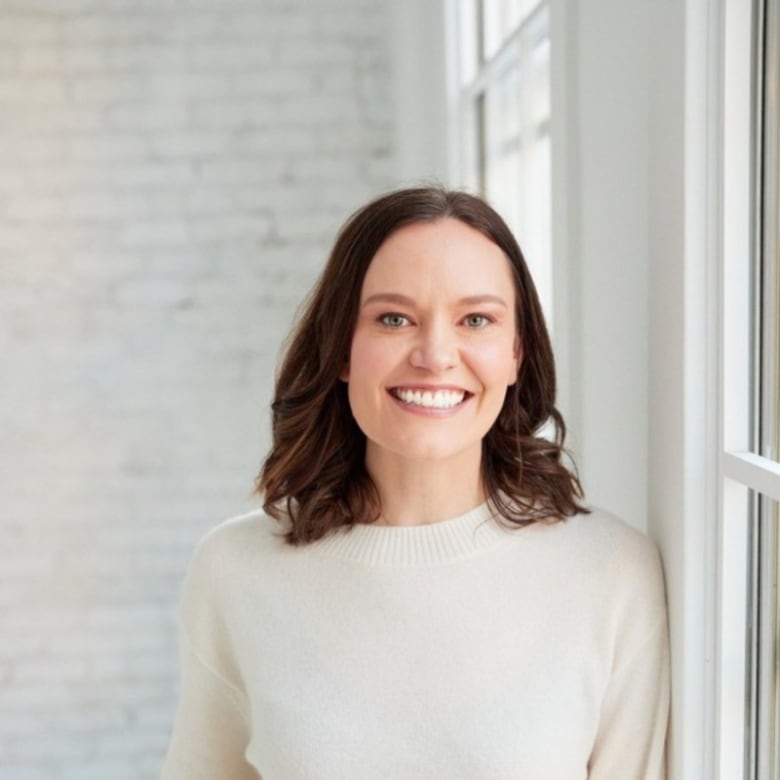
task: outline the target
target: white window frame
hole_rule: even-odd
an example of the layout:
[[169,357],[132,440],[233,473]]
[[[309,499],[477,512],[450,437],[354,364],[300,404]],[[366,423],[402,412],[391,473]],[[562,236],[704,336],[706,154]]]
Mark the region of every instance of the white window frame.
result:
[[[756,59],[758,20],[755,2],[739,4],[731,0],[725,3],[725,47],[723,191],[722,319],[722,455],[720,461],[722,492],[720,572],[723,582],[720,594],[719,632],[720,656],[718,743],[720,778],[773,780],[777,766],[776,725],[766,723],[764,718],[772,712],[774,692],[766,689],[777,684],[777,669],[761,669],[757,678],[752,663],[766,661],[773,648],[766,635],[766,622],[773,619],[763,602],[769,594],[765,585],[751,592],[751,582],[755,582],[761,560],[771,563],[773,556],[765,546],[776,538],[775,518],[752,517],[745,491],[780,501],[780,463],[756,453],[752,437],[758,418],[771,410],[759,406],[757,393],[759,378],[750,357],[762,362],[752,338],[761,304],[756,280],[751,278],[749,257],[777,248],[763,243],[754,226],[764,223],[757,184],[767,160],[760,153],[761,118],[750,86],[751,76],[764,83]],[[761,547],[748,547],[748,523],[752,520],[754,533],[758,522],[772,533],[761,541]],[[767,31],[767,52],[774,57],[777,53],[774,30]],[[775,162],[775,139],[764,139],[769,163]],[[734,701],[744,701],[751,711],[734,712]],[[744,640],[749,620],[756,621],[747,647]],[[770,184],[770,206],[774,212],[776,191]],[[772,364],[776,363],[777,343],[772,344]],[[772,409],[769,422],[776,423],[777,411]],[[748,680],[748,671],[758,687],[754,690]],[[757,644],[756,625],[761,630],[762,640]],[[776,301],[770,313],[777,315]],[[764,110],[777,109],[770,103]],[[760,710],[759,720],[752,714]]]
[[681,415],[685,452],[676,459],[682,472],[682,527],[677,529],[658,521],[656,530],[669,565],[670,614],[673,640],[673,715],[670,751],[672,780],[747,780],[745,761],[747,683],[748,559],[748,489],[780,499],[780,464],[751,452],[752,333],[750,257],[753,249],[752,115],[751,88],[753,16],[752,3],[741,0],[690,0],[687,5],[686,62],[685,168],[684,333],[686,359],[679,380],[684,395]]

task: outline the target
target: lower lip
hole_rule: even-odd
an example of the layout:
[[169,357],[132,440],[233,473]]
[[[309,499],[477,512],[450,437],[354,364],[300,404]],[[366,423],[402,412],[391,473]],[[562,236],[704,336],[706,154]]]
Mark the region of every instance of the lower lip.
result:
[[390,392],[387,392],[391,399],[403,410],[410,413],[430,417],[447,417],[452,416],[462,410],[474,396],[467,396],[458,404],[452,407],[446,408],[425,407],[407,403],[398,398]]

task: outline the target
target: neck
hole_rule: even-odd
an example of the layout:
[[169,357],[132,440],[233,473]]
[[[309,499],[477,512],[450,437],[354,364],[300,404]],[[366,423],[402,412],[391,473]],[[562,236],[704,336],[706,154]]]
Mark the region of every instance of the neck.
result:
[[378,490],[382,509],[379,523],[387,525],[409,526],[431,524],[464,514],[483,503],[486,497],[482,486],[479,460],[466,456],[459,462],[443,461],[413,461],[390,457],[385,452],[376,452],[368,447],[366,455],[366,468]]

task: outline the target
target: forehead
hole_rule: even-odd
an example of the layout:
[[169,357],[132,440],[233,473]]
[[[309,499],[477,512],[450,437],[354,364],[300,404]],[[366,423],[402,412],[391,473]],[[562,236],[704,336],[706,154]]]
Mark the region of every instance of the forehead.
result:
[[385,287],[404,287],[426,292],[466,291],[468,295],[480,292],[497,292],[513,296],[514,286],[511,265],[501,248],[479,231],[454,218],[446,218],[433,221],[410,224],[400,228],[389,235],[371,260],[363,284],[363,297]]

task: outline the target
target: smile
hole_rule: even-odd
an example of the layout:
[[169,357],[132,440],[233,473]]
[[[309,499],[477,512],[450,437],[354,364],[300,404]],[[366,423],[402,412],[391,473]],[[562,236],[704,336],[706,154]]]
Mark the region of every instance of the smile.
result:
[[393,396],[406,404],[425,408],[438,409],[450,409],[462,403],[467,394],[464,390],[446,390],[428,391],[416,390],[405,388],[393,388],[389,391]]

